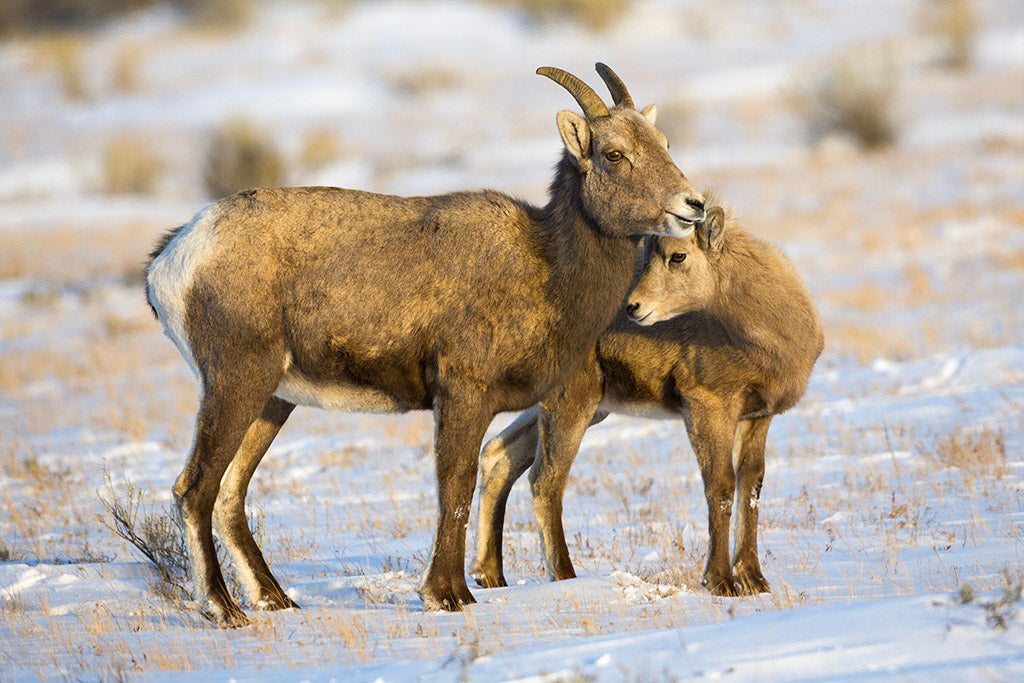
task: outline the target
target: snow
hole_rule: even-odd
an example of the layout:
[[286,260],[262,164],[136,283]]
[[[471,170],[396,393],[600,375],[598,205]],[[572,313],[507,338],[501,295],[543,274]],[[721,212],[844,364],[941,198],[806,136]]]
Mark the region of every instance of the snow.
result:
[[[457,680],[888,679],[1024,679],[1024,615],[1012,592],[1024,579],[1024,189],[1020,161],[1024,138],[1024,6],[1011,0],[974,3],[979,25],[972,66],[956,73],[935,65],[936,43],[921,27],[922,2],[818,0],[790,3],[635,0],[619,25],[593,32],[565,19],[539,23],[500,2],[262,3],[241,29],[196,30],[168,9],[146,10],[77,37],[88,96],[68,98],[47,39],[17,37],[0,44],[0,670],[0,679]],[[565,523],[578,580],[552,583],[545,579],[528,486],[520,481],[510,498],[505,532],[507,589],[472,589],[479,603],[458,614],[424,613],[416,589],[431,545],[435,499],[430,415],[374,416],[296,410],[250,486],[249,511],[273,568],[301,609],[262,614],[244,605],[255,624],[236,631],[214,630],[190,604],[165,597],[153,566],[111,532],[106,501],[139,492],[142,515],[164,515],[193,432],[197,388],[187,366],[150,316],[138,271],[156,238],[203,207],[202,160],[211,129],[240,114],[259,124],[286,157],[290,184],[333,184],[408,195],[491,186],[540,203],[560,146],[553,118],[572,98],[532,72],[542,64],[564,67],[597,85],[591,64],[600,59],[618,70],[641,106],[655,100],[678,164],[695,184],[714,186],[750,229],[780,243],[806,281],[820,309],[828,341],[803,400],[772,424],[758,546],[772,594],[732,599],[712,597],[699,584],[707,531],[700,476],[681,423],[613,416],[587,431],[566,494]],[[899,67],[898,143],[868,154],[840,135],[810,148],[800,116],[787,102],[801,80],[829,59],[862,45],[891,49]],[[151,196],[104,193],[102,178],[106,144],[119,134],[137,135],[162,162],[163,172]],[[339,137],[341,154],[321,168],[304,168],[300,153],[307,133],[326,130]],[[114,75],[117,56],[138,49],[138,84],[121,89]],[[491,437],[513,418],[497,417]]]

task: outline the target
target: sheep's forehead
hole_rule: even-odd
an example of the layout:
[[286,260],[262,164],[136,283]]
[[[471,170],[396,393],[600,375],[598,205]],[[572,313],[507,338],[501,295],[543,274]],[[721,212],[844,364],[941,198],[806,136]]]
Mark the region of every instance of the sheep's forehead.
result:
[[596,141],[603,145],[622,145],[631,147],[647,145],[661,147],[664,143],[664,135],[641,114],[633,109],[612,109],[608,116],[592,121],[591,125]]
[[695,241],[695,234],[689,237],[681,238],[666,236],[659,236],[657,240],[656,248],[658,252],[662,256],[677,252],[690,252],[694,251]]

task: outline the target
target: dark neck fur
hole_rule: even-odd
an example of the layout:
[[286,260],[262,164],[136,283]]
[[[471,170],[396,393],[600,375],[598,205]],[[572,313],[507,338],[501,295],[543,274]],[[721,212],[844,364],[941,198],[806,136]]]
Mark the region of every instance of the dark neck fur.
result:
[[549,203],[535,213],[534,218],[540,230],[543,244],[550,257],[551,269],[549,279],[548,296],[564,313],[564,326],[567,333],[593,337],[593,343],[612,320],[624,301],[632,281],[637,240],[604,234],[599,221],[585,210],[582,197],[582,178],[577,166],[567,153],[563,152],[549,189]]

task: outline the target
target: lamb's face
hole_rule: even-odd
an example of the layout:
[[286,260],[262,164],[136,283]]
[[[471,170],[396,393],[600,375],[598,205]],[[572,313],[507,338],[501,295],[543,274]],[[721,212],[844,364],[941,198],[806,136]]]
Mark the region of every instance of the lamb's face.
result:
[[717,293],[717,278],[710,257],[720,249],[724,228],[724,212],[717,206],[708,211],[707,220],[699,224],[693,235],[685,238],[650,237],[645,245],[645,263],[643,273],[627,300],[626,311],[630,318],[641,325],[650,325],[686,313],[706,309]]

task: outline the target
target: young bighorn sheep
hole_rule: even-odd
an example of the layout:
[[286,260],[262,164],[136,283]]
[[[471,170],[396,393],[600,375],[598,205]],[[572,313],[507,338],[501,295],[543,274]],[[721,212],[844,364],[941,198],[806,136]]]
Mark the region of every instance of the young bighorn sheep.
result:
[[[623,311],[598,342],[597,368],[588,378],[571,385],[558,404],[531,408],[485,446],[482,456],[482,483],[476,557],[470,572],[481,586],[505,586],[501,554],[501,535],[508,494],[515,480],[531,467],[530,479],[548,572],[556,580],[575,577],[561,522],[562,500],[569,470],[585,429],[613,412],[638,416],[682,418],[701,470],[708,508],[710,542],[702,582],[716,596],[770,591],[760,568],[757,551],[758,502],[763,478],[766,435],[772,417],[792,407],[804,392],[811,370],[824,345],[816,309],[803,283],[782,252],[725,220],[723,209],[714,206],[691,238],[649,238],[645,247],[643,272]],[[734,491],[738,497],[739,515],[736,548],[729,563],[729,530]]]
[[226,589],[214,548],[211,522],[231,554],[252,605],[269,610],[295,606],[272,575],[247,526],[243,505],[250,477],[296,404],[355,411],[401,412],[418,409],[434,410],[438,517],[431,556],[419,589],[426,607],[454,610],[474,601],[464,578],[465,533],[483,434],[496,412],[524,409],[558,389],[595,345],[629,293],[638,237],[654,233],[687,235],[705,215],[702,199],[671,160],[664,137],[654,126],[654,105],[638,113],[619,78],[601,63],[597,66],[616,103],[611,110],[582,80],[554,67],[537,69],[572,93],[586,116],[563,110],[556,117],[564,148],[545,207],[536,207],[494,191],[462,192],[432,197],[395,197],[327,187],[251,189],[213,203],[158,244],[148,269],[147,295],[156,315],[200,380],[201,396],[193,448],[172,491],[185,526],[197,598],[213,622],[239,626],[248,620]]

